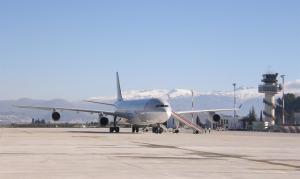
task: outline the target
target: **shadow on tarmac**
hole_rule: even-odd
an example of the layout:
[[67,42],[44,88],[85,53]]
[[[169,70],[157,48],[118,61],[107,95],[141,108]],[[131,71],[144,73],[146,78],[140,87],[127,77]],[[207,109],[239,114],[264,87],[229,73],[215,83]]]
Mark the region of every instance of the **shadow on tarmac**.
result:
[[[221,153],[209,152],[203,151],[199,151],[191,149],[181,148],[176,146],[162,145],[157,144],[145,143],[135,142],[138,144],[145,147],[152,148],[162,148],[179,150],[183,150],[189,152],[190,152],[195,155],[201,156],[206,158],[223,159],[229,158],[246,160],[250,162],[254,162],[267,164],[275,166],[278,166],[287,167],[296,171],[300,171],[300,166],[298,165],[289,164],[280,162],[278,162],[275,158],[273,162],[273,160],[255,159],[250,156],[244,155],[225,154]],[[287,160],[285,161],[289,161],[291,160]]]
[[90,134],[111,134],[115,135],[124,134],[133,134],[135,133],[127,132],[113,133],[108,132],[110,131],[105,132],[101,131],[77,131],[73,130],[71,131],[66,131],[69,133],[80,133],[85,134],[83,133]]

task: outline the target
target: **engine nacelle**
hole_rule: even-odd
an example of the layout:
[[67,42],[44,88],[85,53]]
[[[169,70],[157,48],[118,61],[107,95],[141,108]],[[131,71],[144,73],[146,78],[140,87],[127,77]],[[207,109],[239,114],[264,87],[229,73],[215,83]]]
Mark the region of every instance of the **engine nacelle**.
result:
[[52,114],[52,118],[54,121],[58,121],[59,120],[61,116],[60,117],[60,113],[56,112],[53,112]]
[[109,121],[109,119],[105,117],[101,117],[100,120],[100,124],[101,126],[105,126],[108,125]]
[[220,122],[221,118],[220,115],[216,114],[214,114],[213,117],[213,121],[217,123]]

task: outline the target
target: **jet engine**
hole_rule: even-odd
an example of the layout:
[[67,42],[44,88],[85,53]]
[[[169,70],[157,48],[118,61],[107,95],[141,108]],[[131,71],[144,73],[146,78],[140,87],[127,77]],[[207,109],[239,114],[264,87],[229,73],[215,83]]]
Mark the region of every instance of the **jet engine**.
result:
[[101,126],[105,126],[108,125],[109,121],[109,119],[105,117],[101,117],[100,120],[100,124]]
[[220,115],[216,114],[214,114],[213,117],[213,121],[217,123],[221,120],[221,119]]
[[53,112],[52,114],[52,118],[54,121],[58,121],[59,120],[61,116],[60,117],[60,113],[56,112]]

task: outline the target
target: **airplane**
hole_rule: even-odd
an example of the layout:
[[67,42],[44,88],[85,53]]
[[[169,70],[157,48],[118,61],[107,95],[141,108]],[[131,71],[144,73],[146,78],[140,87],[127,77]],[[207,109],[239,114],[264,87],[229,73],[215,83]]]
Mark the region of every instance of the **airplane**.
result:
[[118,72],[116,72],[117,98],[116,103],[109,103],[101,102],[90,100],[84,100],[87,102],[112,106],[116,109],[114,111],[96,110],[83,109],[67,108],[54,107],[32,106],[15,106],[21,108],[31,109],[52,111],[52,119],[55,121],[59,121],[61,117],[60,112],[65,111],[84,112],[94,114],[98,114],[100,124],[103,128],[109,124],[109,120],[106,116],[113,116],[113,127],[109,127],[109,133],[119,133],[121,128],[117,126],[120,119],[125,119],[126,123],[131,124],[132,126],[132,133],[139,133],[139,127],[144,126],[153,125],[152,131],[155,133],[162,133],[163,129],[160,125],[164,123],[172,116],[186,125],[190,127],[194,130],[194,133],[198,133],[204,130],[199,126],[187,119],[180,114],[198,113],[205,112],[211,112],[214,114],[212,118],[214,122],[219,122],[221,117],[214,112],[228,111],[232,111],[236,109],[222,109],[204,110],[182,111],[177,112],[173,111],[168,101],[160,98],[141,99],[131,100],[127,100],[123,99],[122,94]]

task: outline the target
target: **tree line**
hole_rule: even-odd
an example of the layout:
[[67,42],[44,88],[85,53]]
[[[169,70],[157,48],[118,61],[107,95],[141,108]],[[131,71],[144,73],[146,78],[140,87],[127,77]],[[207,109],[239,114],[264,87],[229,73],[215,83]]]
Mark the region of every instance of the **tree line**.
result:
[[[285,116],[285,124],[289,125],[294,124],[295,124],[297,119],[296,118],[295,113],[300,113],[300,97],[296,96],[295,94],[289,93],[284,95],[284,100],[285,108],[284,112]],[[282,123],[283,102],[282,97],[276,100],[275,115],[275,124],[279,124],[278,125],[282,124]],[[250,125],[255,121],[262,121],[263,117],[262,112],[261,110],[260,115],[258,119],[255,110],[253,106],[249,111],[248,115],[242,118],[242,120]]]
[[[285,124],[295,124],[296,119],[295,117],[295,113],[299,113],[300,111],[300,97],[296,96],[295,94],[289,93],[284,95],[284,105],[285,111],[284,109],[285,120]],[[276,119],[275,123],[278,124],[282,124],[282,115],[283,109],[282,111],[283,106],[283,102],[282,98],[278,98],[276,102],[276,106],[275,111]]]

